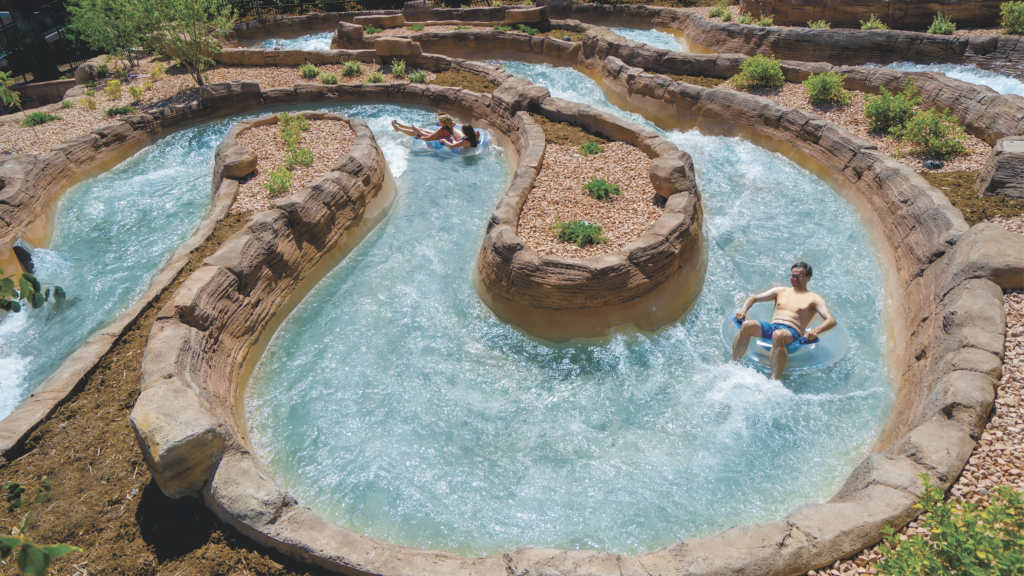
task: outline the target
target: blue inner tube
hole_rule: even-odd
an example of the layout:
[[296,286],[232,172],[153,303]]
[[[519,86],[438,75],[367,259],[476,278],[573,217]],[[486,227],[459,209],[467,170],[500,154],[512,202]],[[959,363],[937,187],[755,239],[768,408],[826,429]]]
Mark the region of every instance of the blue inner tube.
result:
[[[838,323],[835,327],[821,335],[817,340],[808,341],[804,338],[787,346],[788,357],[785,372],[796,373],[822,369],[839,361],[845,353],[849,344],[849,335],[843,323]],[[772,345],[771,341],[755,336],[750,343],[746,353],[741,360],[770,368],[769,355]],[[736,307],[724,319],[722,325],[722,337],[727,349],[731,351],[733,341],[739,330],[739,324],[735,316],[740,308]],[[770,321],[775,307],[761,304],[752,307],[746,315],[746,319]],[[821,319],[817,315],[810,328],[821,324]]]
[[[486,130],[477,128],[476,132],[480,136],[477,147],[463,147],[452,150],[448,148],[439,141],[432,141],[428,142],[414,138],[410,140],[410,146],[413,151],[431,151],[440,155],[453,157],[460,156],[464,157],[479,154],[489,147],[491,140],[490,133]],[[440,128],[440,125],[435,125],[434,129]]]

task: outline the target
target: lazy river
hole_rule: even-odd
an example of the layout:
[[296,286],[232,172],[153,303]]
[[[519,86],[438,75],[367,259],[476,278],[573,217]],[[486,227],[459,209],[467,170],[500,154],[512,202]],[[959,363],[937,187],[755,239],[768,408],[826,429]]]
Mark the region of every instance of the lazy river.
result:
[[305,51],[318,50],[329,50],[334,31],[330,31],[313,34],[309,34],[294,38],[287,39],[281,38],[273,38],[265,39],[252,47],[255,48],[269,50],[279,49],[284,50],[301,50]]
[[[245,398],[250,440],[279,482],[303,503],[327,518],[363,534],[409,546],[444,549],[467,555],[493,554],[523,546],[605,550],[635,554],[736,524],[779,518],[801,504],[829,498],[873,442],[891,408],[893,390],[885,356],[887,345],[881,265],[856,211],[823,182],[784,157],[738,139],[673,132],[668,136],[693,156],[705,205],[708,270],[701,298],[689,315],[655,333],[621,330],[606,338],[552,346],[497,320],[475,293],[472,277],[486,222],[511,178],[510,159],[497,148],[468,160],[413,153],[387,125],[391,117],[427,124],[431,116],[413,108],[370,105],[326,108],[368,120],[383,148],[400,192],[390,215],[303,299],[272,337],[251,378]],[[813,284],[850,331],[851,347],[843,361],[825,370],[774,381],[750,367],[731,364],[717,332],[724,314],[749,294],[783,283],[793,260],[813,262]],[[632,118],[608,103],[592,80],[574,70],[510,63],[508,70],[592,105]]]
[[687,52],[686,48],[680,43],[676,36],[671,34],[654,29],[614,28],[610,28],[611,31],[628,39],[638,42],[647,44],[654,48],[662,49],[679,52]]
[[[908,72],[937,72],[942,73],[951,78],[978,85],[988,86],[1000,94],[1013,94],[1024,96],[1024,81],[969,65],[943,64],[918,64],[910,62],[897,62],[885,66],[885,68]],[[868,64],[864,66],[878,66],[873,64]]]

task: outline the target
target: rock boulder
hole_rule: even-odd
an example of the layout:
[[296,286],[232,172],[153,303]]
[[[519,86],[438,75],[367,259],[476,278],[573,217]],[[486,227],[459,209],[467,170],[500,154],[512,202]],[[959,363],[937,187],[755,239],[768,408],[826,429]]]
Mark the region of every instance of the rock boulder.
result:
[[357,16],[353,18],[353,24],[364,27],[371,26],[384,29],[398,27],[405,25],[405,17],[401,14],[395,14],[392,15]]
[[408,57],[417,56],[423,53],[420,44],[405,38],[393,37],[379,37],[374,40],[374,46],[378,55],[382,57]]
[[331,46],[332,50],[348,48],[361,45],[364,33],[364,27],[342,21],[339,22],[335,33],[332,37]]
[[1000,139],[996,144],[984,167],[979,173],[975,186],[981,196],[992,196],[999,195],[1019,199],[1024,199],[1024,136],[1014,136]]
[[543,6],[538,7],[521,9],[510,9],[505,12],[505,24],[532,23],[543,21],[547,18],[547,8]]

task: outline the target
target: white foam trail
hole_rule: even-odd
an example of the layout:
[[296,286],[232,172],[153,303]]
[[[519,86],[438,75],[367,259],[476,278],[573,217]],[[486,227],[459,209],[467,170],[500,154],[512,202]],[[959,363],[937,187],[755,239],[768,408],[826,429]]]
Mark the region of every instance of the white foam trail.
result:
[[[1012,94],[1024,96],[1024,82],[1014,78],[968,65],[942,64],[918,64],[910,62],[897,62],[885,66],[885,68],[908,72],[937,72],[942,73],[949,77],[974,84],[989,87],[1001,94]],[[866,64],[870,67],[878,67],[874,64]]]

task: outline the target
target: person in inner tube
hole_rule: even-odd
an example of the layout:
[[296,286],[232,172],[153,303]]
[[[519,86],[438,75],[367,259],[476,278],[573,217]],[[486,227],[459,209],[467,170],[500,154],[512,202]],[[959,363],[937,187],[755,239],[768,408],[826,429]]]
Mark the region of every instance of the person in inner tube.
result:
[[435,141],[447,139],[454,141],[464,138],[463,134],[454,128],[454,120],[451,116],[442,113],[438,110],[438,123],[440,127],[434,130],[420,128],[413,125],[404,125],[392,119],[392,126],[394,130],[420,140],[427,141]]
[[[814,340],[821,334],[837,325],[821,296],[808,290],[807,284],[812,275],[812,267],[803,261],[791,266],[790,287],[778,287],[747,298],[735,317],[742,323],[732,345],[732,360],[737,361],[745,354],[751,337],[758,337],[771,340],[772,346],[769,356],[773,379],[778,379],[785,368],[788,358],[787,346],[799,340],[804,332],[807,340]],[[773,301],[775,305],[772,321],[745,320],[746,313],[753,303]],[[825,321],[814,329],[805,330],[817,312]]]
[[442,139],[441,143],[451,150],[456,150],[460,148],[476,148],[480,142],[481,134],[469,123],[465,123],[462,127],[463,138],[459,139]]

